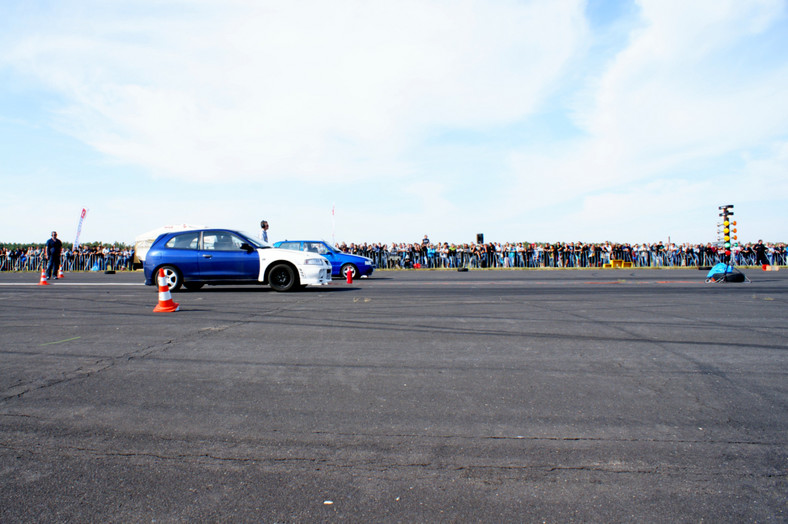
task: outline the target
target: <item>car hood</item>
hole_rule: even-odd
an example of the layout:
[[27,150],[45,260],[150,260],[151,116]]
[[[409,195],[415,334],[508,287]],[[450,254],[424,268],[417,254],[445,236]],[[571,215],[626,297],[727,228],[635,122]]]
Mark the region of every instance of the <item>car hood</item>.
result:
[[275,259],[278,260],[284,259],[296,263],[304,263],[305,260],[317,258],[329,263],[327,258],[316,253],[297,251],[287,249],[271,247],[264,248],[258,248],[257,250],[261,257],[267,260]]
[[372,259],[364,256],[348,253],[342,251],[336,250],[334,253],[335,255],[340,257],[346,261],[365,261],[371,264]]

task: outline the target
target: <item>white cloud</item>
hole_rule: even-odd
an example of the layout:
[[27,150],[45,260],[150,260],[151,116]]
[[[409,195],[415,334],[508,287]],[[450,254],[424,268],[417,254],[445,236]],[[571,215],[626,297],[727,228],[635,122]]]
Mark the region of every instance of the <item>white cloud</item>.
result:
[[733,1],[681,3],[645,0],[642,4],[645,29],[635,30],[630,46],[619,54],[600,80],[595,105],[579,112],[579,119],[593,136],[620,144],[640,160],[659,161],[660,168],[670,161],[681,162],[692,156],[718,154],[732,148],[756,144],[776,131],[784,131],[788,110],[785,104],[775,104],[788,85],[788,67],[784,65],[765,74],[749,69],[744,75],[729,58],[732,46],[744,44],[756,28],[765,29],[767,19],[774,21],[780,13],[781,2],[746,3]]
[[[783,2],[677,2],[642,0],[641,25],[632,31],[630,42],[589,85],[575,109],[576,122],[586,135],[535,150],[527,148],[511,153],[510,170],[520,179],[513,201],[521,195],[541,195],[534,206],[538,212],[564,205],[575,211],[564,212],[548,226],[567,239],[578,238],[570,233],[572,224],[591,238],[631,238],[642,232],[648,238],[661,238],[661,230],[683,230],[692,240],[703,240],[703,225],[695,226],[696,208],[716,209],[719,202],[750,193],[754,198],[788,200],[785,184],[775,184],[771,173],[775,165],[786,167],[784,155],[778,152],[745,167],[740,155],[788,134],[788,105],[777,102],[788,89],[788,67],[783,59],[775,65],[747,67],[746,60],[751,40],[783,18]],[[744,176],[770,180],[770,194],[761,196],[716,183]]]
[[[120,19],[117,12],[100,6],[89,19],[81,9],[74,15],[62,7],[45,32],[20,37],[10,54],[13,64],[60,92],[69,105],[61,112],[60,127],[117,160],[150,168],[158,174],[192,180],[295,177],[319,179],[340,174],[347,178],[363,178],[371,172],[394,175],[409,169],[399,156],[433,127],[484,127],[518,120],[532,111],[584,36],[580,0],[547,3],[410,1],[385,4],[351,0],[343,2],[235,2],[214,7],[210,4],[182,4],[187,13],[156,3],[137,2],[135,11]],[[196,5],[199,16],[189,16]]]

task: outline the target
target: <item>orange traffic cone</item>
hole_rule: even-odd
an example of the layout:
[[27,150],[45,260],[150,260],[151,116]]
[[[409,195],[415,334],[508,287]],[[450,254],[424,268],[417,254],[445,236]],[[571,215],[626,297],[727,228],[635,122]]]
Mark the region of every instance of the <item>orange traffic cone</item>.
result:
[[48,281],[47,283],[46,272],[45,270],[42,266],[42,270],[40,278],[39,285],[49,285]]
[[179,311],[179,305],[173,301],[167,284],[163,269],[160,269],[158,279],[159,298],[157,306],[153,310],[153,312],[175,312]]
[[349,269],[346,271],[347,280],[347,284],[352,284],[353,282],[353,271],[351,268],[347,268]]
[[59,267],[57,277],[55,278],[59,279],[63,279],[64,277],[64,275],[62,269],[62,263]]

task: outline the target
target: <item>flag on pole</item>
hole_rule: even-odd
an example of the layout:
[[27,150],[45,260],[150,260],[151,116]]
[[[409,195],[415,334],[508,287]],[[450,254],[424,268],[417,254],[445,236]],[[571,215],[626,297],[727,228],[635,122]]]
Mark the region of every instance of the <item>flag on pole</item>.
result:
[[79,240],[83,223],[87,212],[87,208],[83,208],[81,212],[75,239],[73,249],[76,250],[79,245]]

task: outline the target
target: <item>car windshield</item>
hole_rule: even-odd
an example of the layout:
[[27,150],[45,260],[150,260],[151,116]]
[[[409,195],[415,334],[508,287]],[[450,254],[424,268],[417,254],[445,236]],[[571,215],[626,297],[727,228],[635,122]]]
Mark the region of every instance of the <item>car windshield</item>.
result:
[[273,247],[271,245],[261,240],[256,238],[252,235],[244,231],[240,233],[242,233],[245,238],[253,247],[265,249]]
[[327,249],[327,251],[334,253],[339,253],[339,251],[333,247],[333,245],[328,242],[324,240],[323,239],[323,243]]
[[321,255],[325,255],[333,252],[329,245],[324,241],[304,241],[302,242],[295,242],[291,244],[298,248],[299,244],[303,246],[299,248],[307,252],[316,253]]

